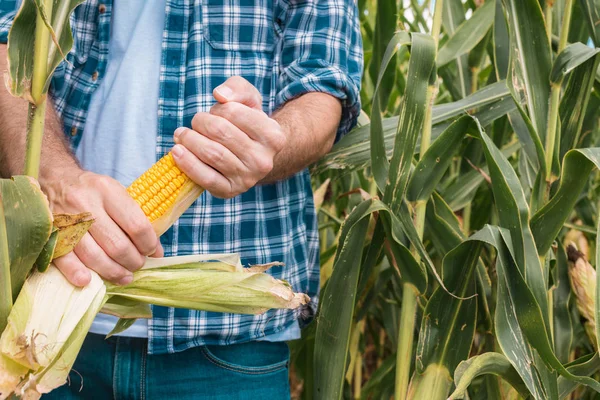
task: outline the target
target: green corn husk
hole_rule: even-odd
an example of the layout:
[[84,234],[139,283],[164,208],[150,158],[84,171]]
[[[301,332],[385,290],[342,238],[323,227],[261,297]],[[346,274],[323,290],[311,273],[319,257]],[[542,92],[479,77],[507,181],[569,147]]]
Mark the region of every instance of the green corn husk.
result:
[[68,282],[52,263],[45,273],[35,272],[27,279],[17,299],[9,317],[8,326],[0,338],[0,400],[14,394],[22,398],[35,399],[64,384],[94,318],[104,308],[110,314],[136,318],[142,316],[148,317],[144,305],[151,304],[208,311],[253,314],[259,314],[273,308],[294,309],[310,301],[307,295],[294,292],[288,284],[263,273],[270,267],[278,263],[243,269],[238,255],[215,255],[174,257],[159,259],[148,259],[144,268],[134,273],[134,281],[126,287],[119,287],[103,281],[98,275],[92,272],[92,282],[84,288],[76,288]]

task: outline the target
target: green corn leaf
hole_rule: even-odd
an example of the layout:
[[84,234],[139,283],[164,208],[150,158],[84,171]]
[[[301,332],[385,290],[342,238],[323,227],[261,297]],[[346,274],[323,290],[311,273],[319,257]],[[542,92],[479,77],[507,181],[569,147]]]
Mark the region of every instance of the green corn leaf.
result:
[[0,191],[3,204],[6,230],[8,234],[8,250],[10,261],[10,268],[11,282],[13,301],[18,295],[27,275],[31,270],[51,235],[52,229],[52,218],[49,207],[48,201],[36,181],[28,177],[22,176],[17,176],[11,179],[0,180]]
[[573,71],[569,76],[567,85],[561,102],[559,111],[561,128],[560,153],[561,160],[567,152],[576,146],[579,140],[592,93],[592,89],[600,63],[600,57],[595,56],[584,63]]
[[[549,108],[550,88],[549,81],[551,65],[551,52],[540,3],[536,0],[502,0],[505,8],[505,13],[508,23],[512,51],[511,58],[510,74],[518,84],[517,94],[522,90],[525,94],[528,113],[537,134],[543,143],[545,139]],[[512,78],[508,79],[510,85],[515,85]]]
[[[459,362],[468,357],[475,331],[477,312],[477,299],[460,300],[453,297],[439,287],[431,297],[424,311],[417,348],[416,365],[418,373],[423,373],[429,365],[434,364],[445,368],[451,376]],[[473,272],[478,262],[481,245],[475,242],[466,242],[461,244],[447,254],[444,258],[442,266],[443,279],[448,289],[458,296],[465,297],[475,293],[475,281]]]
[[423,128],[427,106],[427,93],[429,85],[435,72],[434,70],[436,53],[436,46],[434,40],[428,35],[413,33],[410,38],[412,39],[406,90],[404,94],[403,106],[400,114],[396,136],[394,142],[394,150],[390,164],[388,180],[389,184],[385,187],[384,202],[390,206],[392,210],[397,210],[403,200],[407,185],[411,166],[418,138]]
[[[395,82],[397,62],[396,57],[392,57],[389,61],[389,69],[383,65],[384,54],[386,53],[396,34],[396,17],[398,13],[396,1],[378,1],[376,4],[377,9],[372,49],[372,56],[368,71],[372,82],[378,82],[380,102],[379,106],[384,108],[387,103]],[[373,96],[374,101],[378,96]]]
[[124,319],[150,318],[152,317],[152,313],[150,305],[118,296],[113,296],[106,302],[100,312],[106,314],[115,316]]
[[532,217],[530,223],[532,232],[535,238],[538,254],[545,254],[563,226],[564,222],[569,218],[581,192],[586,184],[590,174],[594,168],[600,168],[600,148],[587,148],[585,149],[577,149],[569,151],[565,156],[562,163],[563,167],[561,175],[560,184],[558,190],[551,200]]
[[[484,181],[485,179],[483,174],[489,175],[489,171],[486,164],[484,163],[477,167],[481,170],[472,170],[460,176],[441,193],[443,197],[453,211],[457,211],[460,210],[470,203],[476,191]],[[517,152],[521,147],[521,143],[514,141],[501,150],[503,155],[508,158]]]
[[377,81],[373,97],[373,103],[370,127],[371,147],[371,163],[373,167],[373,174],[379,189],[383,192],[387,184],[389,171],[389,164],[386,152],[383,131],[381,109],[382,103],[384,100],[384,95],[380,89],[382,81],[386,76],[386,72],[389,66],[395,65],[390,62],[395,59],[396,52],[399,48],[411,43],[411,38],[409,33],[403,32],[398,32],[391,40],[383,56],[381,63],[381,69]]
[[[439,72],[447,86],[453,85],[454,81],[460,95],[454,97],[457,99],[465,98],[471,91],[471,72],[468,63],[468,57],[466,54],[456,58],[455,62],[456,66],[456,72],[445,76],[450,68],[441,68]],[[453,36],[458,28],[465,20],[465,14],[461,0],[444,0],[442,19],[443,28],[450,38]]]
[[600,24],[597,22],[600,21],[600,2],[597,0],[579,0],[579,3],[582,9],[585,20],[587,24],[589,32],[596,46],[600,48]]
[[53,226],[53,229],[48,240],[45,245],[35,262],[35,266],[39,272],[43,272],[47,269],[51,262],[54,257],[53,257],[58,240],[59,232],[57,228]]
[[[21,6],[15,18],[8,36],[9,77],[8,82],[9,89],[14,96],[32,100],[30,91],[33,74],[34,40],[38,10],[42,8],[42,4],[38,1],[22,1]],[[44,86],[44,94],[48,89],[52,75],[56,68],[72,48],[73,40],[69,20],[69,16],[77,6],[85,0],[71,0],[61,1],[55,0],[51,21],[46,16],[45,20],[46,26],[53,28],[47,32],[53,37],[49,50],[46,82]]]
[[[433,121],[432,140],[436,139],[448,126],[444,121],[457,117],[472,109],[479,109],[474,114],[484,126],[514,110],[516,107],[505,82],[503,81],[485,87],[471,96],[456,102],[433,106]],[[312,174],[319,174],[329,169],[337,169],[351,172],[359,168],[369,167],[371,160],[371,153],[370,124],[355,129],[339,141],[327,155],[313,167]],[[392,157],[399,117],[383,118],[382,129],[388,158]],[[420,146],[418,142],[415,151],[417,154]]]
[[463,22],[449,40],[443,45],[439,51],[436,61],[438,68],[454,60],[460,56],[467,53],[480,43],[493,25],[495,13],[495,0],[485,1],[484,5],[475,12],[470,19]]
[[600,48],[593,49],[581,43],[575,43],[568,46],[559,54],[554,62],[551,72],[550,77],[551,82],[557,84],[561,84],[566,75],[573,71],[576,68],[600,53]]
[[473,122],[472,118],[468,116],[463,116],[450,125],[432,144],[425,154],[420,158],[410,179],[407,191],[407,200],[412,201],[425,200],[429,197],[443,177],[462,142],[462,138],[467,134],[469,127]]
[[370,206],[370,201],[365,201],[355,208],[345,221],[340,238],[341,245],[338,250],[334,267],[334,271],[327,284],[322,301],[316,335],[314,357],[315,362],[314,377],[315,386],[313,395],[315,399],[329,399],[333,400],[342,398],[351,328],[353,319],[361,256],[363,251],[363,245],[369,222],[369,218],[364,217],[371,215],[367,211]]
[[500,353],[488,352],[471,358],[460,363],[455,371],[454,376],[456,387],[455,391],[450,395],[449,400],[458,399],[464,399],[467,394],[467,389],[476,378],[480,376],[489,374],[497,376],[509,383],[523,398],[529,397],[529,391],[520,376],[506,357]]
[[133,318],[120,318],[117,322],[112,330],[106,335],[105,339],[107,339],[113,336],[121,333],[133,326],[137,319]]
[[563,363],[567,363],[570,356],[574,339],[574,332],[570,312],[571,287],[570,287],[568,271],[568,261],[566,253],[563,246],[559,245],[557,251],[557,258],[555,268],[557,271],[557,282],[554,283],[555,287],[553,292],[554,324],[553,336],[554,340],[554,348],[558,359]]
[[516,311],[516,316],[520,327],[528,342],[537,352],[543,361],[551,368],[567,379],[589,387],[600,393],[600,382],[585,376],[575,375],[567,370],[556,357],[553,351],[542,312],[538,303],[532,291],[527,284],[521,272],[516,264],[515,253],[510,232],[502,228],[487,226],[469,239],[485,242],[495,247],[498,252],[498,279],[505,284]]
[[546,327],[549,328],[548,324],[546,284],[543,271],[536,250],[536,243],[529,225],[529,208],[518,178],[510,163],[480,127],[480,133],[492,183],[492,188],[501,226],[510,230],[513,242],[517,263],[543,312]]
[[[584,376],[590,376],[599,371],[600,369],[600,359],[597,353],[584,356],[566,365],[567,370],[573,374]],[[577,388],[578,383],[561,376],[558,379],[559,399],[565,399]]]

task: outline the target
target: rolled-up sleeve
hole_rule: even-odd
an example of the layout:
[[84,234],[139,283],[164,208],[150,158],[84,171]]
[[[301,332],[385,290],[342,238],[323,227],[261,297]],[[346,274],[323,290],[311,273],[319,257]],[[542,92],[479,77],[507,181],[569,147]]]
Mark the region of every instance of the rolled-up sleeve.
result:
[[16,12],[18,4],[17,0],[0,0],[0,43],[7,43],[9,30],[12,25]]
[[276,100],[277,107],[294,98],[308,92],[322,92],[330,94],[342,101],[342,116],[337,134],[337,140],[355,126],[360,110],[360,86],[363,67],[363,59],[362,44],[357,6],[354,0],[281,0],[282,9],[279,19],[282,27],[281,68],[278,81],[278,89]]

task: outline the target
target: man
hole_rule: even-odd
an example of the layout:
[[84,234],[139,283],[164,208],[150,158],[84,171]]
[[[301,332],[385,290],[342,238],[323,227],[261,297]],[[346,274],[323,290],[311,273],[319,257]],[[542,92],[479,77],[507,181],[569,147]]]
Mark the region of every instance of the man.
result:
[[[326,153],[337,138],[349,131],[358,117],[362,56],[357,11],[353,0],[88,0],[76,9],[72,21],[75,47],[55,73],[49,93],[54,107],[48,112],[39,181],[55,212],[92,212],[96,221],[74,252],[56,260],[56,265],[73,284],[84,286],[90,279],[88,267],[115,284],[127,285],[148,256],[240,252],[244,265],[280,261],[286,264],[270,272],[313,298],[311,306],[299,313],[281,309],[256,317],[153,307],[153,320],[140,321],[117,338],[103,340],[115,321],[102,315],[97,318],[77,360],[69,383],[45,397],[52,399],[163,399],[220,399],[289,398],[287,340],[299,339],[301,324],[308,321],[316,308],[319,275],[317,226],[307,167]],[[158,242],[145,216],[124,189],[167,151],[171,151],[179,168],[207,191]],[[22,172],[26,112],[24,102],[0,91],[0,168],[4,178]],[[0,0],[0,42],[5,43],[18,1]],[[6,70],[6,46],[0,44],[0,70]]]

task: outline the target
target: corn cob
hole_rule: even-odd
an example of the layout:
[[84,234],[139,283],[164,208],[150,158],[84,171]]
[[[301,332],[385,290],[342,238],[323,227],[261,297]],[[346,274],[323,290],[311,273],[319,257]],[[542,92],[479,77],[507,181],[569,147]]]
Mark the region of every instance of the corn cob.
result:
[[130,196],[136,201],[152,224],[158,236],[162,235],[201,194],[204,190],[197,185],[177,167],[170,151],[130,185],[127,190]]

